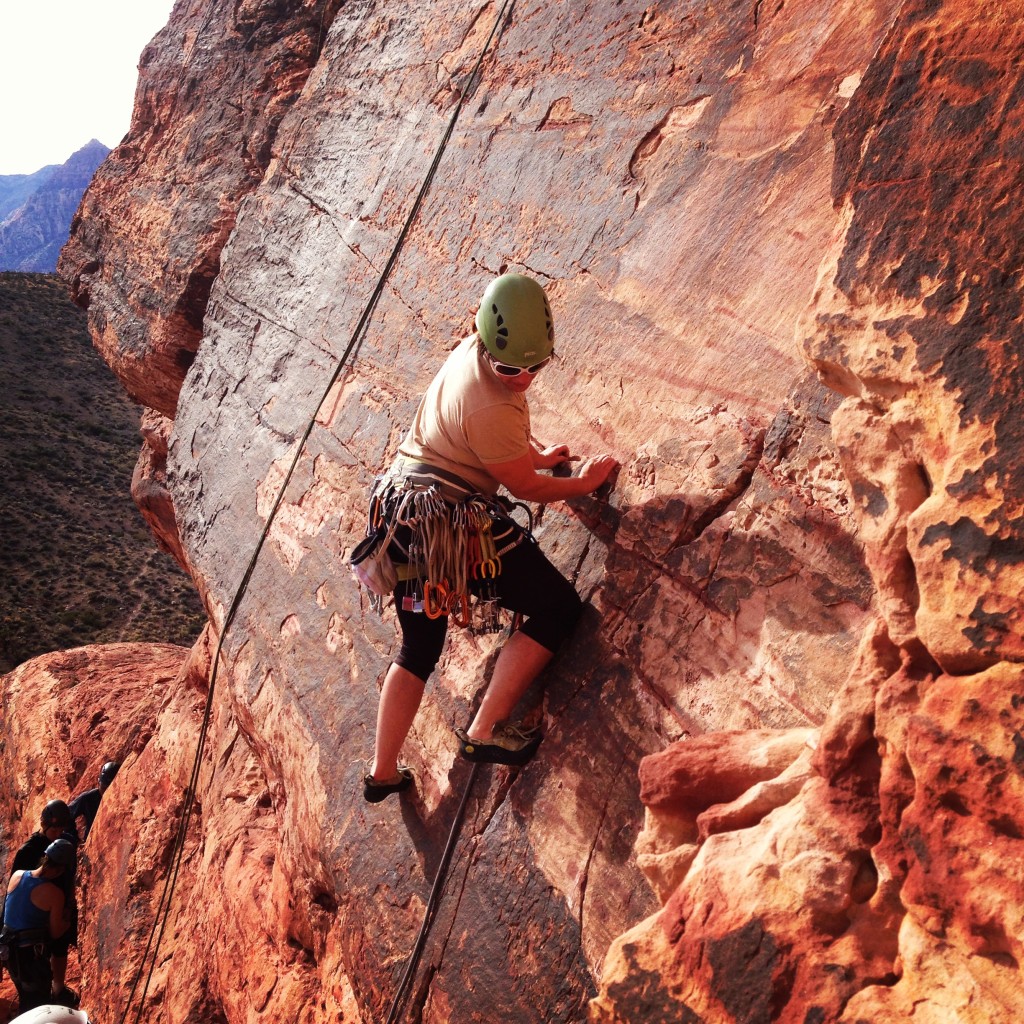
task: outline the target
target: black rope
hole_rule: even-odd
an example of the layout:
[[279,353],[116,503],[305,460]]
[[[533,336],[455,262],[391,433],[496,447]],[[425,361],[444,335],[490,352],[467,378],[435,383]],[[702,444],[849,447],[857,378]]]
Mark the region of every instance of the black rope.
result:
[[135,1024],[139,1023],[157,961],[160,945],[167,925],[171,900],[178,880],[189,823],[195,801],[202,759],[212,714],[214,693],[221,653],[227,633],[234,621],[277,513],[306,443],[312,432],[319,414],[365,330],[415,220],[451,137],[460,114],[472,90],[483,61],[514,0],[504,0],[493,26],[468,77],[422,184],[374,289],[313,413],[309,418],[241,580],[235,592],[221,628],[212,664],[206,703],[191,774],[171,855],[171,865],[144,954],[134,978],[121,1023],[126,1023],[148,959],[152,959],[134,1019]]
[[397,1024],[409,994],[415,975],[440,899],[452,855],[457,844],[469,799],[480,763],[474,763],[445,847],[425,909],[420,929],[389,1011],[385,1024]]

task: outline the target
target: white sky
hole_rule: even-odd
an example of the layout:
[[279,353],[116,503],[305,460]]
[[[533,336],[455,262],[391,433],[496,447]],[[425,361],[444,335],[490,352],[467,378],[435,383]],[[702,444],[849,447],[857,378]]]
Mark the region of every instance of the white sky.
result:
[[146,44],[168,20],[174,0],[0,0],[0,174],[29,174],[48,164],[60,164],[94,137],[112,149],[117,145],[129,128],[136,83],[138,58]]

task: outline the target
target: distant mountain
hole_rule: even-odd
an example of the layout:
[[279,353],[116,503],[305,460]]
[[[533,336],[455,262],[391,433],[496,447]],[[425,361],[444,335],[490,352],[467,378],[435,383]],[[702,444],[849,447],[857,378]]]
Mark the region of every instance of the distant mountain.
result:
[[50,164],[31,174],[0,175],[0,225],[31,196],[60,165]]
[[94,138],[61,165],[50,165],[32,174],[0,176],[0,270],[53,273],[61,249],[68,238],[71,223],[84,192],[96,170],[109,152],[108,148]]

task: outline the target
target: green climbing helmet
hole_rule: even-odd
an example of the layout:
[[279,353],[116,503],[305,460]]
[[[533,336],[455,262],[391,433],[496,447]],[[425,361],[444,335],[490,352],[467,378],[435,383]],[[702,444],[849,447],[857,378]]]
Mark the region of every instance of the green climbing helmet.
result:
[[545,360],[552,354],[554,346],[553,320],[549,304],[543,288],[537,281],[520,274],[504,274],[493,280],[484,293],[476,317],[476,328],[485,347],[492,357],[501,362],[520,367],[527,367]]

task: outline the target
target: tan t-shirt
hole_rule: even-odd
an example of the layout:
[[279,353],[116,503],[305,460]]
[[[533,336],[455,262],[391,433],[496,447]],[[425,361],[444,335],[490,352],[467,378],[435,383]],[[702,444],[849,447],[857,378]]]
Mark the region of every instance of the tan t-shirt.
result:
[[530,452],[530,417],[525,395],[509,391],[495,375],[474,334],[464,339],[450,355],[435,377],[421,401],[411,427],[399,449],[400,456],[444,469],[466,480],[484,493],[494,494],[500,485],[487,471],[487,465],[515,460]]

